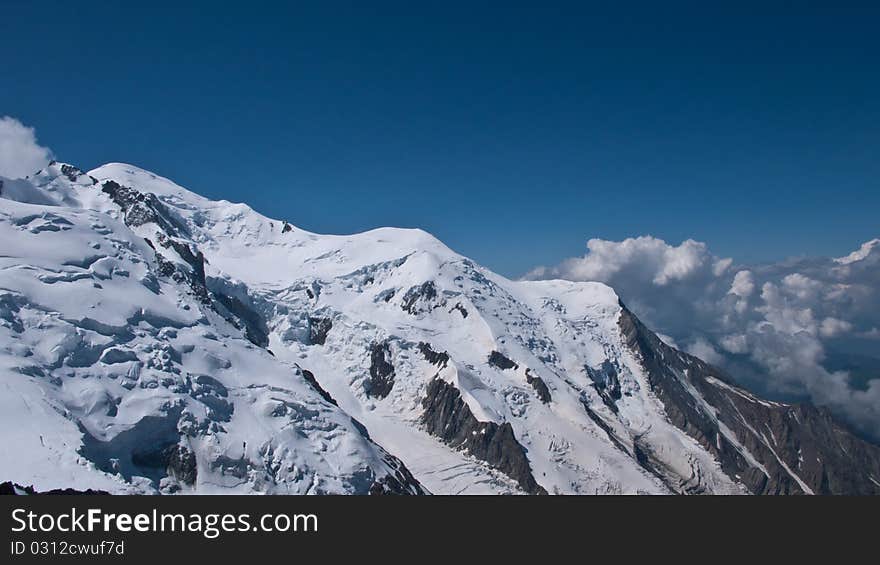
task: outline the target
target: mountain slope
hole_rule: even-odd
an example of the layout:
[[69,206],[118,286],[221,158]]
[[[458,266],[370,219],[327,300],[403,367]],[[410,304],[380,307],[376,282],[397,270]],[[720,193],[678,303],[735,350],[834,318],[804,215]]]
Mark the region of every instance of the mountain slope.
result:
[[187,253],[173,258],[175,246],[155,252],[156,245],[132,231],[140,227],[131,213],[114,215],[72,206],[92,197],[98,208],[111,209],[97,183],[65,167],[53,166],[34,180],[45,197],[38,206],[4,199],[0,208],[0,370],[3,386],[0,403],[4,420],[3,442],[8,454],[0,467],[2,477],[43,490],[60,487],[93,488],[112,492],[243,491],[313,493],[423,492],[399,461],[371,441],[361,426],[315,392],[296,365],[282,363],[244,338],[212,300],[196,290],[197,276],[186,270]]
[[[627,310],[610,287],[596,283],[509,281],[458,255],[424,231],[385,228],[348,236],[317,235],[262,216],[243,204],[209,201],[163,178],[129,165],[109,164],[84,174],[69,165],[54,164],[27,181],[4,181],[0,278],[0,340],[8,413],[39,421],[45,434],[9,433],[25,461],[4,461],[0,477],[45,488],[71,486],[118,491],[236,490],[278,492],[588,493],[879,493],[880,449],[856,439],[816,408],[766,402],[735,386],[719,371],[662,343]],[[65,458],[61,471],[47,465],[58,453]]]

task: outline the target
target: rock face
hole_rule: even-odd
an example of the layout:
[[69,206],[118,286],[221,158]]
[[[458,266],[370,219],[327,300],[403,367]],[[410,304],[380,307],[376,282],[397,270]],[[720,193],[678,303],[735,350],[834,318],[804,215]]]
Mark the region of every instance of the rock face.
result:
[[526,380],[535,390],[542,403],[549,403],[552,399],[551,393],[545,382],[539,377],[532,375],[530,369],[526,369]]
[[418,348],[426,360],[432,365],[442,368],[447,367],[450,359],[448,352],[435,352],[429,344],[424,342],[420,342]]
[[486,462],[515,480],[523,490],[531,494],[547,494],[546,490],[537,483],[533,476],[523,446],[516,440],[510,423],[499,424],[491,422],[480,422],[473,415],[454,386],[438,378],[434,378],[429,384],[422,405],[424,409],[423,422],[428,432],[440,438],[454,448],[461,448],[471,455]]
[[617,369],[614,363],[606,359],[599,367],[595,368],[588,366],[585,367],[587,374],[592,381],[597,392],[605,405],[615,413],[617,410],[617,403],[621,398],[621,388]]
[[[661,399],[670,420],[716,457],[727,475],[740,479],[754,494],[880,494],[880,485],[870,477],[880,477],[880,449],[854,436],[833,419],[827,411],[810,405],[791,405],[765,401],[732,384],[730,377],[699,359],[670,348],[625,308],[620,318],[620,326],[628,347],[637,354],[647,371],[653,392]],[[706,403],[694,403],[693,389],[697,390]],[[732,430],[735,442],[721,431],[723,427]],[[758,462],[749,461],[745,453]]]
[[368,395],[378,398],[385,398],[391,391],[394,385],[395,373],[394,366],[389,362],[390,350],[388,342],[384,342],[379,344],[374,344],[371,349],[369,374],[370,378],[368,389]]
[[197,475],[197,463],[195,453],[186,446],[178,444],[169,448],[167,455],[167,474],[185,485],[192,486],[196,483]]
[[240,299],[234,296],[228,295],[215,290],[212,294],[213,298],[218,302],[229,312],[229,316],[224,316],[228,321],[240,329],[244,329],[246,338],[259,347],[267,347],[269,343],[269,331],[262,317]]
[[308,370],[301,369],[302,376],[318,393],[324,400],[333,405],[338,406],[338,404],[332,397],[319,383],[312,372]]
[[503,370],[512,369],[517,369],[518,365],[501,353],[497,351],[492,351],[489,356],[488,363],[493,366]]
[[333,325],[331,318],[325,318],[309,317],[309,339],[311,343],[321,345],[325,344],[327,336]]
[[404,311],[414,315],[421,313],[419,312],[429,311],[437,306],[436,302],[438,298],[436,287],[434,281],[426,281],[420,285],[410,288],[404,295],[401,306]]
[[373,480],[368,493],[371,495],[426,495],[430,494],[413,476],[403,463],[399,459],[387,453],[383,461],[392,469],[391,473]]

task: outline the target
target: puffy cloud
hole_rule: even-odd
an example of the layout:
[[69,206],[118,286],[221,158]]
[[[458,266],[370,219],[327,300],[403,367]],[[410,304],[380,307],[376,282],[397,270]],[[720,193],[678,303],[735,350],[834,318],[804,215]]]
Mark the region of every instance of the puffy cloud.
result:
[[538,268],[532,275],[545,275],[556,272],[564,272],[568,278],[606,282],[618,276],[626,276],[650,279],[655,285],[665,285],[672,281],[686,279],[705,267],[710,258],[705,244],[688,239],[679,246],[671,246],[662,240],[649,236],[635,237],[619,242],[615,242],[598,239],[590,239],[587,244],[589,252],[585,257],[569,259],[557,269]]
[[48,148],[38,145],[34,129],[26,126],[14,118],[6,116],[0,119],[0,176],[14,179],[29,176],[45,166],[52,158],[52,153]]
[[852,330],[852,323],[832,317],[826,317],[821,323],[819,330],[820,335],[827,338],[836,337]]
[[698,338],[687,347],[687,352],[711,364],[718,364],[723,361],[723,357],[715,348],[711,343],[704,338]]
[[839,264],[846,265],[863,260],[868,257],[874,248],[880,244],[880,239],[874,239],[861,245],[859,249],[844,257],[834,259],[835,262]]
[[663,340],[725,369],[745,385],[765,395],[783,399],[807,399],[830,408],[868,434],[880,439],[880,375],[859,387],[852,387],[848,364],[857,367],[857,356],[880,357],[876,350],[880,329],[880,239],[871,240],[849,255],[839,258],[803,258],[778,263],[747,266],[713,255],[705,244],[690,239],[676,246],[648,235],[617,242],[593,239],[588,242],[585,256],[566,260],[557,266],[534,269],[525,278],[555,278],[602,281],[614,287],[628,307],[663,336]]

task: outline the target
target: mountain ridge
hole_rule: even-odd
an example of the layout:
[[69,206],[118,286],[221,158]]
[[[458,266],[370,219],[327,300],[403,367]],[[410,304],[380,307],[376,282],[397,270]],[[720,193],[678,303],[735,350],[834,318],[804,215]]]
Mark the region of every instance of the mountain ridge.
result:
[[[215,489],[302,492],[305,475],[320,476],[331,486],[311,492],[560,493],[880,493],[880,448],[853,439],[842,427],[814,412],[756,398],[711,366],[667,346],[629,312],[611,288],[599,283],[510,281],[459,255],[425,231],[382,228],[352,235],[324,237],[260,215],[246,205],[205,199],[162,177],[130,165],[113,162],[86,173],[57,162],[9,192],[0,188],[0,197],[38,201],[5,215],[1,227],[32,251],[29,261],[46,253],[41,238],[82,230],[83,244],[48,266],[37,282],[0,278],[5,309],[0,316],[12,344],[30,333],[21,313],[43,295],[62,302],[61,293],[41,278],[51,272],[64,285],[74,285],[85,302],[105,307],[111,290],[175,298],[174,305],[147,306],[111,323],[80,315],[73,325],[80,346],[61,359],[49,356],[29,369],[6,362],[0,368],[52,398],[83,430],[67,435],[74,466],[124,491],[211,492]],[[338,448],[338,458],[313,458],[314,441],[293,449],[273,432],[252,432],[283,416],[290,416],[286,429],[312,440],[325,432],[314,420],[331,419],[338,437],[364,439],[354,451]],[[105,395],[100,418],[65,391],[72,378],[87,381],[97,366],[107,377],[85,396]],[[172,403],[135,412],[122,424],[120,409],[148,401],[133,395],[150,376]],[[137,429],[144,418],[160,418],[168,428],[164,437],[142,439]],[[301,388],[272,392],[282,377],[267,377],[261,372],[299,375]],[[238,358],[211,350],[212,359],[192,354],[200,348],[212,349],[219,332],[222,349],[240,351]],[[277,463],[294,459],[310,471],[281,473]],[[338,477],[313,471],[325,462],[348,469]],[[779,420],[777,412],[802,416],[812,427]],[[115,252],[97,258],[92,245],[114,245]],[[145,454],[134,449],[143,443],[164,446]],[[30,484],[21,468],[15,470],[14,482]],[[256,413],[248,407],[260,402],[273,408]],[[29,358],[39,357],[37,343],[31,342]],[[197,333],[187,344],[176,333]],[[38,488],[82,486],[52,483]]]

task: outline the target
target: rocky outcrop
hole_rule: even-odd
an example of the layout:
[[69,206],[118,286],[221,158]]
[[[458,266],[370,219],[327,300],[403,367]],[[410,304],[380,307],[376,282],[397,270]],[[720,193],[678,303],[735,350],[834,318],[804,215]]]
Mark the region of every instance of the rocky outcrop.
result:
[[[82,171],[76,167],[68,164],[61,164],[61,172],[66,178],[72,182],[76,182],[79,176],[84,175]],[[93,185],[96,182],[94,178],[90,178]]]
[[259,347],[266,348],[269,344],[269,330],[263,318],[259,314],[237,297],[215,290],[212,295],[231,315],[226,319],[240,329],[244,330],[246,338]]
[[197,477],[197,465],[195,453],[185,445],[178,444],[168,448],[166,453],[167,461],[167,474],[181,483],[191,486],[195,484]]
[[[179,237],[190,236],[186,225],[176,217],[154,193],[144,193],[111,180],[101,183],[101,189],[122,211],[125,224],[133,228],[152,223],[158,227],[159,231],[156,235],[156,243],[147,238],[147,242],[155,251],[160,274],[179,282],[186,283],[201,302],[207,304],[211,302],[205,275],[205,258],[201,251],[180,240]],[[166,259],[156,249],[155,244],[174,251],[190,269],[184,267]]]
[[546,404],[552,401],[551,394],[547,385],[541,378],[532,374],[528,367],[525,372],[527,383],[533,387],[541,401]]
[[[430,494],[418,481],[398,458],[386,452],[384,460],[390,469],[390,473],[384,476],[375,479],[368,491],[370,495],[426,495]],[[381,447],[379,449],[383,451]]]
[[327,336],[333,325],[332,318],[326,317],[319,318],[317,317],[309,317],[309,344],[325,345]]
[[463,318],[467,318],[469,314],[468,310],[459,302],[460,303],[456,303],[450,311],[450,313],[454,311],[458,311],[461,315]]
[[502,370],[513,369],[518,369],[518,365],[513,361],[498,351],[492,351],[487,359],[489,364]]
[[593,368],[589,366],[585,366],[585,370],[593,383],[596,390],[605,404],[614,412],[617,412],[616,401],[621,399],[621,391],[617,367],[610,360],[605,360],[599,368]]
[[335,406],[338,406],[337,402],[332,397],[319,383],[312,372],[305,369],[301,369],[301,373],[304,379],[324,400]]
[[436,376],[428,385],[425,397],[422,402],[424,410],[422,422],[428,432],[455,448],[459,448],[476,458],[481,460],[515,480],[524,491],[531,494],[547,494],[546,490],[535,482],[524,447],[516,440],[511,423],[480,422],[472,413],[456,387]]
[[450,358],[447,352],[437,352],[433,350],[430,344],[424,342],[420,342],[418,348],[420,352],[429,363],[440,368],[445,368],[448,364]]
[[425,311],[430,311],[437,306],[438,293],[435,285],[433,281],[426,281],[423,284],[411,287],[404,295],[402,299],[401,308],[408,313],[415,315]]
[[370,396],[378,398],[385,398],[391,391],[393,387],[395,374],[394,367],[389,360],[391,354],[388,342],[373,344],[370,357],[371,361],[369,372],[370,376],[368,383],[367,392]]
[[643,325],[633,314],[624,307],[618,323],[627,347],[637,356],[646,371],[652,391],[662,403],[671,422],[697,441],[718,460],[724,472],[756,494],[880,494],[880,448],[855,437],[826,410],[805,404],[786,404],[766,401],[732,384],[732,379],[721,371],[694,357],[671,348]]
[[211,304],[211,296],[208,290],[205,272],[205,258],[202,252],[186,243],[177,240],[162,233],[157,233],[157,243],[164,248],[171,249],[189,266],[188,271],[185,267],[163,260],[159,261],[162,274],[171,278],[177,282],[186,283],[192,290],[194,295],[202,302],[206,304]]
[[177,236],[188,233],[186,229],[171,213],[155,194],[149,193],[144,193],[129,187],[123,186],[111,179],[102,183],[101,189],[122,211],[125,224],[131,227],[137,227],[149,223],[155,223],[164,232],[170,236]]

